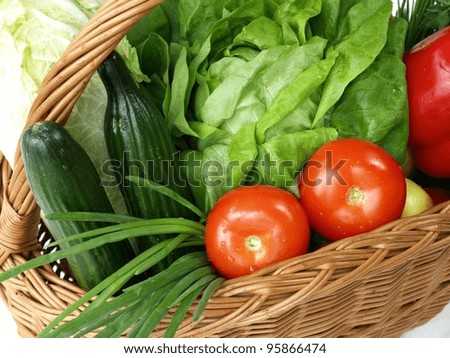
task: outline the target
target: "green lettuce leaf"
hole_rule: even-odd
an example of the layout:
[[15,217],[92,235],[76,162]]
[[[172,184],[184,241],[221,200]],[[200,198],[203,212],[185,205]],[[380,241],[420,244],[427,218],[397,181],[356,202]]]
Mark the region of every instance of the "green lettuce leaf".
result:
[[[13,166],[15,150],[32,103],[43,79],[51,67],[59,58],[79,29],[87,20],[86,16],[69,1],[32,1],[6,0],[1,2],[0,9],[0,59],[1,63],[0,82],[0,105],[3,111],[1,119],[0,149],[9,161]],[[59,21],[59,17],[63,18],[66,22]],[[68,14],[72,14],[69,21]]]
[[378,144],[386,150],[402,165],[406,160],[408,135],[408,112],[407,89],[405,83],[406,72],[402,57],[407,28],[407,22],[401,19],[390,20],[388,35],[388,40],[385,47],[369,68],[355,79],[347,88],[331,116],[331,126],[337,129],[340,137],[356,137],[366,139]]

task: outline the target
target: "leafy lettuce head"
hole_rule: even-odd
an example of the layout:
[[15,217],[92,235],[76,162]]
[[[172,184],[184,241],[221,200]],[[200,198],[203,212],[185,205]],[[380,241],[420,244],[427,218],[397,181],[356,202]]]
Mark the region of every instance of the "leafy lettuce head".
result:
[[[200,207],[207,211],[223,193],[238,185],[260,183],[294,188],[296,176],[304,163],[315,150],[326,142],[339,137],[361,137],[383,145],[400,162],[404,160],[407,136],[406,85],[401,57],[407,23],[391,20],[392,4],[390,0],[354,0],[348,1],[328,0],[166,0],[159,10],[158,17],[168,19],[166,28],[160,20],[144,39],[141,28],[138,36],[133,35],[142,57],[155,58],[157,54],[149,44],[167,42],[165,57],[172,60],[167,72],[161,78],[166,90],[163,109],[176,134],[184,134],[194,138],[194,145],[183,153],[187,177]],[[148,68],[152,77],[163,69]],[[157,23],[155,14],[152,22],[147,19],[147,24]]]
[[[2,110],[0,140],[1,150],[12,165],[16,147],[29,110],[42,80],[52,65],[57,60],[86,19],[85,15],[77,8],[68,2],[58,2],[53,0],[48,2],[9,0],[3,0],[0,5],[0,103]],[[58,12],[65,17],[69,12],[73,15],[67,23],[55,19]]]

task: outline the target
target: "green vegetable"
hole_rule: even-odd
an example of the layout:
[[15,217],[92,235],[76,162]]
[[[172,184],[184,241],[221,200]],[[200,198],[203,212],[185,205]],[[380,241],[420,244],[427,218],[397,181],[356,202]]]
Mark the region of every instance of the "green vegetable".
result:
[[405,0],[398,0],[398,5],[397,16],[408,21],[408,30],[405,47],[407,51],[416,44],[433,33],[434,32],[443,28],[450,24],[450,0],[415,0],[411,1]]
[[[196,294],[203,292],[199,305],[194,314],[194,319],[198,319],[205,307],[205,304],[223,280],[212,273],[203,248],[204,225],[185,219],[159,219],[147,220],[119,215],[84,212],[49,214],[48,219],[53,221],[106,222],[113,225],[70,236],[61,241],[74,243],[66,248],[37,257],[0,274],[0,283],[28,270],[71,256],[86,253],[103,245],[117,243],[135,237],[143,237],[155,234],[179,234],[155,245],[127,263],[97,285],[67,308],[40,333],[38,337],[59,337],[80,336],[102,327],[98,337],[118,337],[130,328],[139,324],[157,308],[160,314],[152,316],[150,320],[146,318],[146,324],[155,327],[161,319],[161,310],[168,310],[179,302],[181,307],[185,307],[187,302],[192,300]],[[199,247],[198,251],[182,256],[167,269],[138,284],[125,288],[122,294],[112,297],[135,276],[150,269],[176,249],[185,247],[193,249]],[[174,316],[166,335],[173,336],[180,321],[182,310]],[[63,320],[72,313],[82,307],[82,311],[78,317],[62,324]],[[200,268],[204,268],[199,273],[190,275],[190,273]],[[171,297],[165,297],[172,290]],[[81,240],[90,236],[90,240]],[[115,310],[119,307],[120,311]]]
[[[0,69],[0,103],[3,113],[0,124],[0,149],[6,156],[10,163],[14,163],[14,153],[33,100],[44,77],[48,72],[50,68],[59,58],[79,29],[87,21],[87,17],[70,1],[65,0],[35,1],[2,0],[0,6]],[[95,113],[96,107],[93,107],[91,111]],[[90,87],[95,89],[95,82]]]
[[[3,114],[0,118],[0,150],[13,166],[15,152],[31,106],[41,84],[51,67],[58,61],[69,44],[92,14],[103,2],[102,0],[1,0],[0,5],[0,69],[0,105]],[[90,156],[102,179],[108,179],[101,166],[108,158],[103,131],[104,114],[106,106],[106,92],[98,75],[94,75],[78,101],[65,127]],[[148,81],[148,77],[140,71],[136,50],[124,39],[117,48],[138,82]],[[120,191],[112,186],[105,189],[115,210],[124,214],[126,210]]]
[[[345,92],[330,114],[330,125],[337,129],[342,137],[351,137],[368,138],[385,149],[401,163],[404,163],[408,138],[404,133],[408,133],[408,106],[407,89],[405,83],[406,69],[401,59],[404,51],[404,39],[406,35],[407,24],[404,20],[392,19],[389,24],[388,35],[388,42],[372,64],[347,87]],[[385,93],[386,97],[380,97],[380,93]],[[383,101],[381,106],[379,100]]]
[[[158,23],[154,12],[150,14],[127,36],[137,49],[143,70],[151,78],[159,79],[152,89],[159,92],[160,104],[175,136],[189,136],[187,149],[183,151],[184,167],[197,204],[204,212],[208,212],[220,196],[238,185],[265,183],[292,189],[303,164],[316,149],[326,142],[341,137],[360,137],[377,143],[387,150],[402,164],[406,159],[406,147],[408,132],[406,97],[406,83],[402,61],[406,31],[406,21],[391,19],[392,1],[354,0],[350,1],[318,0],[224,0],[211,2],[206,0],[172,0],[158,8]],[[144,58],[152,58],[153,66],[144,66]]]
[[[74,337],[80,337],[95,330],[100,330],[95,337],[119,337],[128,330],[127,337],[132,338],[147,338],[166,315],[171,308],[180,303],[166,332],[166,336],[170,337],[174,335],[180,323],[180,318],[185,316],[186,310],[202,291],[207,289],[208,299],[219,282],[208,263],[206,255],[202,250],[182,256],[164,271],[140,283],[128,288],[118,297],[112,300],[104,301],[100,304],[96,301],[74,319],[58,327],[47,328],[38,336],[51,338]],[[201,306],[197,314],[201,314],[200,309],[205,309]],[[146,297],[143,303],[142,297]]]
[[[44,215],[62,211],[76,211],[114,213],[113,209],[103,188],[96,170],[89,157],[81,147],[69,134],[64,127],[52,122],[42,122],[30,126],[24,133],[21,146],[23,155],[23,159],[30,188],[36,200]],[[72,274],[81,288],[88,290],[110,275],[133,258],[134,254],[128,242],[124,241],[120,243],[104,245],[86,253],[74,255],[67,258]],[[59,222],[46,220],[47,227],[61,248],[67,248],[76,243],[80,243],[81,239],[68,243],[62,241],[65,237],[104,227],[105,223],[89,221],[84,222],[70,221]],[[89,236],[82,239],[89,240]]]
[[[105,134],[109,155],[111,159],[110,166],[116,181],[111,185],[119,185],[125,199],[129,213],[133,216],[144,218],[194,217],[193,213],[167,195],[134,181],[127,181],[128,176],[138,176],[165,186],[187,200],[191,197],[189,188],[180,175],[177,156],[177,151],[167,122],[151,100],[143,94],[134,81],[122,58],[114,51],[102,64],[99,69],[99,73],[107,90],[108,100],[105,116]],[[165,237],[159,236],[146,238],[132,241],[136,253],[141,253]],[[161,263],[161,269],[166,267]]]

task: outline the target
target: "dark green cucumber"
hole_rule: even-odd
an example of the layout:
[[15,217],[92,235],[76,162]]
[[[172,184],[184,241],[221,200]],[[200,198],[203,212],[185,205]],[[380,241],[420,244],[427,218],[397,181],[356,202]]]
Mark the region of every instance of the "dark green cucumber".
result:
[[[170,198],[148,188],[131,183],[124,178],[130,175],[139,176],[157,182],[170,188],[188,200],[192,199],[190,189],[187,183],[182,181],[178,167],[177,152],[169,126],[159,109],[151,101],[138,87],[131,75],[123,60],[118,53],[114,52],[102,63],[98,71],[107,91],[108,100],[105,116],[105,135],[109,156],[113,163],[119,164],[114,171],[117,181],[120,186],[130,215],[147,219],[154,218],[175,217],[194,218],[193,213]],[[135,239],[133,246],[138,254],[168,237],[162,236]],[[163,268],[175,258],[171,257],[156,268],[157,271]]]
[[[113,209],[103,188],[98,174],[89,157],[83,149],[70,135],[64,127],[52,122],[41,122],[33,125],[26,129],[22,138],[21,149],[27,177],[31,190],[40,208],[44,214],[59,212],[90,212],[113,213]],[[67,258],[69,266],[76,281],[81,288],[88,290],[110,275],[134,257],[134,253],[128,241],[122,241],[117,243],[104,245],[84,253],[75,255]],[[55,240],[59,240],[68,236],[105,226],[107,224],[95,222],[49,221],[45,224]],[[60,244],[63,249],[75,243]]]

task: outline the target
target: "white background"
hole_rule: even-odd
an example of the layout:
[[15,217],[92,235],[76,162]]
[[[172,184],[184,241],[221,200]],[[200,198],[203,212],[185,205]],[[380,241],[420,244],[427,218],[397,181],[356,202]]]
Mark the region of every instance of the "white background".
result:
[[18,334],[16,332],[16,327],[15,323],[12,318],[9,311],[3,302],[3,301],[0,300],[0,341],[3,339],[13,337],[18,337]]
[[[443,337],[450,338],[450,303],[442,312],[432,320],[423,326],[415,329],[405,334],[404,337]],[[11,316],[4,303],[0,299],[0,341],[7,338],[18,337],[15,324]],[[394,6],[396,8],[397,1],[393,0]]]

